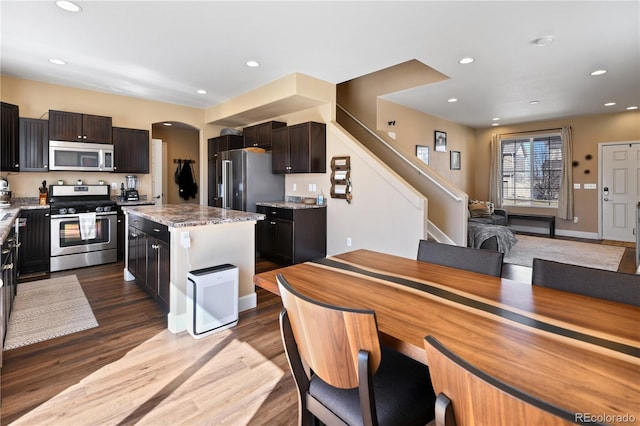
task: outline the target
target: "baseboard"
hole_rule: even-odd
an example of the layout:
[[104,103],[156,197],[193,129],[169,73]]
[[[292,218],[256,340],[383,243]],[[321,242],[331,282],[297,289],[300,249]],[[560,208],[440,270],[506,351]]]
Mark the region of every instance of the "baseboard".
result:
[[[577,231],[561,229],[555,228],[555,235],[560,236],[579,238],[599,240],[598,233],[581,231]],[[548,228],[540,227],[523,226],[513,225],[508,226],[515,231],[519,231],[534,234],[539,234],[542,236],[549,236]]]
[[255,291],[247,295],[240,297],[238,303],[238,308],[239,312],[241,312],[252,309],[257,307],[257,294]]

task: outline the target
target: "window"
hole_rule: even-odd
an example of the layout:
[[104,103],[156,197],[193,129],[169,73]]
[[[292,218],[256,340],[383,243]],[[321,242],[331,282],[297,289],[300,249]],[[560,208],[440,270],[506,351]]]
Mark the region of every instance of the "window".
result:
[[503,205],[515,205],[549,207],[557,207],[563,166],[562,147],[562,139],[559,133],[508,138],[501,139],[502,177],[502,187]]

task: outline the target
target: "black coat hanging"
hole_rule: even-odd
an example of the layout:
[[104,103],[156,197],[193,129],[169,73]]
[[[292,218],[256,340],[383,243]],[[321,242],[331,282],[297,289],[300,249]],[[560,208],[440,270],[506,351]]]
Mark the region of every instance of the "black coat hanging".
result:
[[176,172],[177,176],[177,182],[179,186],[179,196],[186,200],[190,198],[196,198],[196,196],[198,189],[197,183],[195,181],[192,170],[190,165],[190,161],[186,160],[182,166],[181,166],[179,162],[178,169]]

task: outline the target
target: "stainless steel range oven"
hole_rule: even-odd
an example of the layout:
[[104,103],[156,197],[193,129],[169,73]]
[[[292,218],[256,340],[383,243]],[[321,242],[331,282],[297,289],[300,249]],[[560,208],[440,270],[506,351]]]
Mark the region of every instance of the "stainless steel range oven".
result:
[[57,271],[114,262],[117,260],[117,204],[110,199],[109,186],[101,185],[55,186],[53,184],[50,188],[51,222],[51,249],[50,268],[52,272]]

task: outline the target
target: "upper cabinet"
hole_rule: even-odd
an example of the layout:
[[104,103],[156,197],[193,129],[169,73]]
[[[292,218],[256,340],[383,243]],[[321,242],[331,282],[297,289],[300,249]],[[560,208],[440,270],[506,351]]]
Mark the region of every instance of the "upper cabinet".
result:
[[1,102],[0,125],[0,171],[19,171],[19,106]]
[[273,121],[263,123],[245,128],[243,130],[244,147],[256,147],[270,150],[272,146],[273,131],[276,129],[286,127],[287,124],[283,122]]
[[112,117],[91,115],[79,113],[49,110],[49,138],[52,140],[112,144]]
[[280,129],[274,130],[272,154],[272,172],[277,174],[294,173],[326,173],[326,126],[324,123],[312,122],[307,122]]
[[114,172],[121,173],[138,173],[145,174],[149,173],[149,134],[148,130],[143,130],[114,127],[112,137],[114,148]]
[[48,165],[49,155],[48,120],[25,118],[20,118],[19,123],[19,147],[20,171],[27,172],[45,172],[49,170]]

